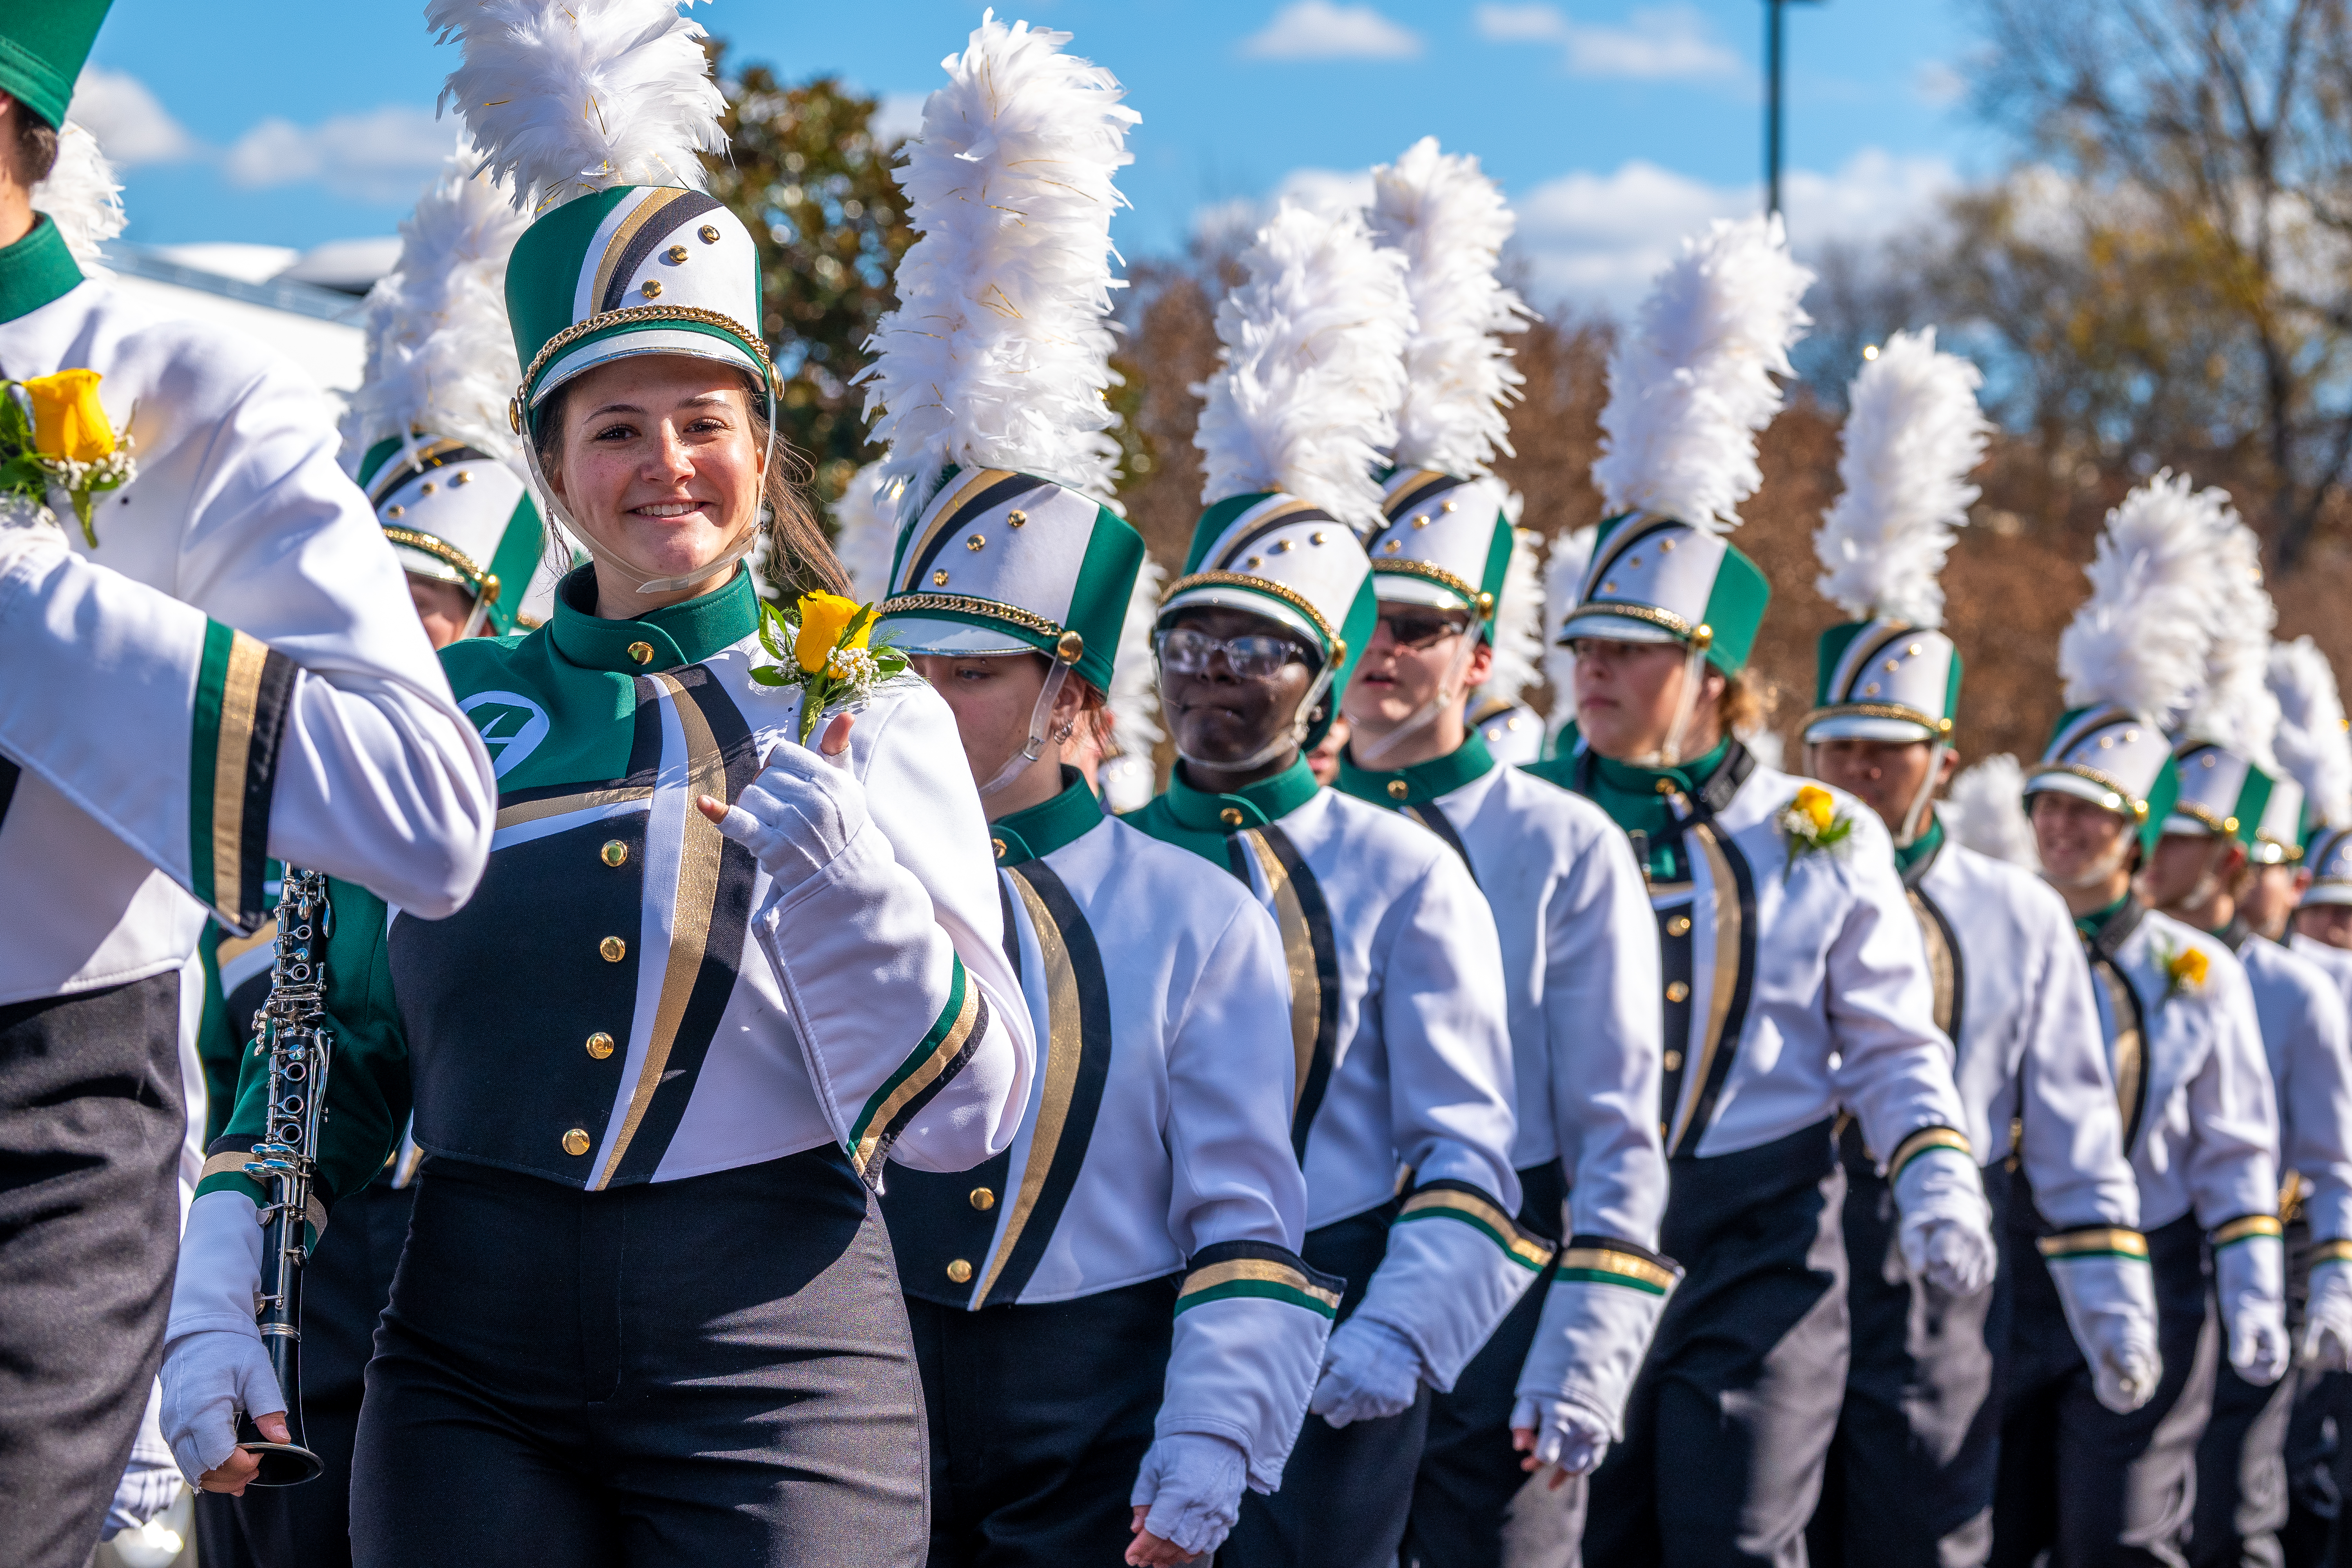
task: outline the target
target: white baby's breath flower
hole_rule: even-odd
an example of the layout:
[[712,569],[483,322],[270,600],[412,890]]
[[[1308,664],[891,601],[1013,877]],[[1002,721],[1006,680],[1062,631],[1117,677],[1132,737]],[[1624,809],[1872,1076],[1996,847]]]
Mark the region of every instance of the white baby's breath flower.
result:
[[856,683],[861,687],[877,678],[878,670],[872,654],[864,647],[835,647],[829,655],[826,668],[828,675],[836,679]]

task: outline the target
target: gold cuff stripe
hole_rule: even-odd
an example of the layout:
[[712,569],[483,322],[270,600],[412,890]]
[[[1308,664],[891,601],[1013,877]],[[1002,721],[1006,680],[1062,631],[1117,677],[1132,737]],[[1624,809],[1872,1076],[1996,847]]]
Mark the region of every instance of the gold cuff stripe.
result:
[[1539,1269],[1550,1264],[1552,1250],[1525,1237],[1514,1221],[1496,1205],[1474,1194],[1451,1188],[1437,1188],[1414,1194],[1404,1202],[1399,1216],[1400,1222],[1421,1215],[1444,1214],[1466,1219],[1491,1232],[1507,1251],[1522,1263]]
[[961,1055],[977,1020],[982,1005],[979,983],[966,979],[961,1003],[954,1022],[925,1057],[866,1118],[866,1128],[853,1152],[853,1162],[870,1182],[877,1152],[886,1136],[895,1134],[893,1124],[900,1111],[932,1085]]
[[268,652],[267,645],[241,631],[234,631],[224,673],[213,794],[213,863],[215,908],[228,914],[231,927],[242,922],[241,910],[247,771],[258,710],[259,688]]
[[2245,1215],[2227,1222],[2214,1230],[2211,1237],[2211,1245],[2217,1249],[2240,1241],[2258,1237],[2282,1237],[2284,1229],[2276,1215],[2264,1214]]
[[1672,1289],[1678,1279],[1676,1273],[1648,1259],[1612,1249],[1572,1247],[1559,1256],[1559,1267],[1562,1272],[1579,1270],[1622,1276],[1627,1280],[1664,1292]]
[[1898,1144],[1887,1166],[1891,1180],[1915,1157],[1933,1148],[1948,1148],[1972,1158],[1972,1152],[1966,1137],[1955,1130],[1942,1127],[1930,1127],[1914,1132]]
[[2148,1255],[2147,1241],[2140,1232],[2122,1227],[2095,1227],[2036,1238],[2037,1249],[2044,1258],[2056,1260],[2083,1256],[2106,1254],[2146,1259]]
[[245,1166],[254,1158],[248,1151],[232,1151],[212,1155],[206,1160],[200,1173],[199,1182],[222,1174],[245,1175]]
[[2319,1244],[2311,1250],[2309,1261],[2313,1266],[2329,1262],[2352,1262],[2352,1239],[2336,1239]]
[[1180,1290],[1180,1300],[1230,1283],[1246,1281],[1276,1284],[1310,1297],[1337,1310],[1342,1294],[1315,1286],[1301,1271],[1265,1258],[1237,1258],[1199,1268],[1187,1276]]

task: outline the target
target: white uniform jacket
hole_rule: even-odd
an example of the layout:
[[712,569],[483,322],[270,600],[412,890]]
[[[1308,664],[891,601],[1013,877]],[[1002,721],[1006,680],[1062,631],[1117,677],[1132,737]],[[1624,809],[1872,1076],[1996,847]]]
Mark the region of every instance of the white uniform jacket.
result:
[[1040,1047],[1040,1065],[1013,1146],[988,1163],[953,1179],[892,1173],[883,1198],[903,1281],[910,1294],[972,1310],[1012,1302],[1056,1302],[1181,1274],[1158,1432],[1213,1433],[1242,1447],[1257,1486],[1275,1490],[1305,1414],[1342,1285],[1301,1259],[1307,1193],[1289,1137],[1294,1074],[1288,1022],[1289,986],[1280,937],[1266,911],[1229,875],[1108,816],[1075,769],[1055,799],[992,823],[1009,932]]
[[2269,1218],[2273,1236],[2278,1198],[2276,1102],[2247,973],[2222,942],[2132,900],[2110,915],[2085,942],[2101,1027],[2140,1199],[2141,1229],[2151,1232],[2192,1212],[2208,1232],[2256,1215]]
[[[298,371],[261,345],[215,328],[154,314],[100,279],[80,280],[48,220],[0,258],[0,374],[19,380],[84,367],[102,375],[97,393],[136,458],[137,478],[95,501],[93,546],[67,506],[56,528],[0,525],[0,885],[45,891],[0,905],[0,1003],[110,986],[178,968],[193,951],[208,912],[239,932],[263,919],[262,864],[268,855],[332,873],[429,917],[454,910],[475,887],[489,846],[495,790],[482,747],[458,710],[410,605],[399,567],[363,496],[340,470],[330,404]],[[27,286],[26,247],[56,247],[47,287]]]
[[1957,1044],[1956,1079],[1968,1120],[1963,1129],[1980,1163],[2015,1157],[2042,1216],[2058,1231],[2138,1227],[2138,1193],[2124,1148],[2115,1089],[2102,1049],[2097,1009],[2072,918],[2056,890],[2028,872],[1945,838],[1906,878],[1927,943],[1939,1016]]
[[1177,778],[1129,823],[1232,870],[1274,916],[1284,942],[1292,992],[1290,1021],[1298,1085],[1291,1136],[1306,1171],[1309,1230],[1381,1208],[1407,1188],[1381,1263],[1359,1310],[1401,1331],[1420,1351],[1428,1380],[1444,1390],[1550,1259],[1550,1248],[1518,1227],[1519,1185],[1514,1168],[1513,1071],[1502,965],[1494,919],[1461,857],[1415,823],[1318,785],[1303,762],[1236,795],[1204,795]]
[[2235,925],[2221,934],[2245,968],[2274,1089],[2279,1128],[2281,1218],[2300,1208],[2315,1243],[2352,1238],[2352,1020],[2336,974],[2280,944]]

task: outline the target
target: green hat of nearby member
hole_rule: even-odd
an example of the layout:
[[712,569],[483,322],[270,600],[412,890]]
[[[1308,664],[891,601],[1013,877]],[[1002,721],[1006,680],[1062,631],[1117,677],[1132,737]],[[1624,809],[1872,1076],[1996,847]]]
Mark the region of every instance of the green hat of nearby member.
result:
[[52,128],[61,128],[78,79],[112,0],[17,0],[0,19],[0,89],[14,97]]

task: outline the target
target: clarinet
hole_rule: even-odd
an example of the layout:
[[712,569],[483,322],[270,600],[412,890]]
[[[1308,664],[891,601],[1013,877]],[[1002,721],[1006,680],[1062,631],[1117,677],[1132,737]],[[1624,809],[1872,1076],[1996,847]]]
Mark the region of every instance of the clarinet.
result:
[[289,1442],[279,1444],[264,1439],[248,1412],[239,1415],[238,1446],[257,1455],[261,1467],[252,1485],[288,1486],[312,1479],[323,1471],[324,1460],[304,1445],[299,1369],[299,1328],[304,1240],[332,1048],[323,1007],[324,943],[333,929],[324,874],[287,867],[284,871],[269,993],[254,1019],[255,1037],[269,1053],[265,1136],[254,1145],[244,1172],[265,1186],[271,1200],[259,1212],[263,1226],[262,1288],[257,1312],[257,1326],[283,1396]]

